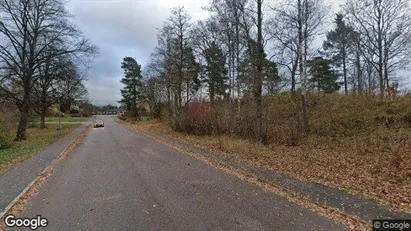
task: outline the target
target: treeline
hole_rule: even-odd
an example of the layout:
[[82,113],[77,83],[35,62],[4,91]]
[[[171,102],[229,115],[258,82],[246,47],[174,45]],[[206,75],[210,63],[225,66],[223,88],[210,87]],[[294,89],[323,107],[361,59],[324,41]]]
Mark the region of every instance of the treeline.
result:
[[46,112],[51,106],[56,104],[61,105],[61,111],[70,111],[70,107],[75,100],[82,99],[88,93],[83,84],[89,59],[96,53],[96,47],[92,45],[90,41],[83,36],[81,31],[71,21],[71,16],[66,9],[66,2],[61,0],[1,0],[0,5],[0,95],[2,101],[7,101],[15,105],[20,113],[19,123],[16,136],[17,141],[26,139],[26,129],[28,125],[30,112],[34,111],[40,115],[43,128]]
[[[411,23],[411,7],[409,1],[399,0],[348,0],[339,13],[333,17],[330,11],[331,7],[322,0],[264,1],[260,0],[212,0],[207,8],[211,15],[207,20],[194,21],[184,8],[175,8],[158,33],[158,44],[151,56],[151,61],[145,69],[145,74],[148,78],[145,89],[149,91],[148,95],[152,101],[168,105],[170,122],[173,129],[184,130],[187,121],[181,122],[190,112],[189,103],[199,99],[206,99],[210,102],[212,110],[218,103],[220,110],[228,110],[230,119],[234,120],[244,115],[244,111],[253,111],[253,117],[246,121],[251,122],[253,135],[259,142],[267,139],[267,128],[264,124],[264,119],[267,113],[264,103],[265,96],[281,92],[289,92],[298,113],[298,126],[305,133],[310,131],[309,107],[311,103],[307,101],[307,94],[342,92],[346,94],[392,96],[407,80],[398,79],[399,72],[410,67]],[[316,45],[326,31],[326,38],[320,46]],[[325,28],[332,28],[328,33]]]

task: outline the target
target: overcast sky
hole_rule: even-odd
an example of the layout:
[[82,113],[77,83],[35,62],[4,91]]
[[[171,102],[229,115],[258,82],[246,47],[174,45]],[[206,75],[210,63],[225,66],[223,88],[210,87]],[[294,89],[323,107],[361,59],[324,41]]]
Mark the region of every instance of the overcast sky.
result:
[[[156,39],[157,29],[161,27],[170,14],[171,10],[175,7],[184,6],[194,20],[207,17],[207,13],[201,9],[208,4],[208,0],[70,0],[68,4],[68,9],[75,17],[75,22],[89,39],[99,47],[99,53],[88,73],[88,80],[86,83],[89,93],[89,97],[92,103],[100,105],[107,104],[117,104],[117,101],[121,99],[120,92],[122,86],[119,82],[123,75],[121,67],[122,58],[126,56],[130,56],[136,59],[143,67],[148,61],[150,54],[154,49],[156,45]],[[342,4],[346,0],[332,0],[333,9],[337,9],[338,5]]]

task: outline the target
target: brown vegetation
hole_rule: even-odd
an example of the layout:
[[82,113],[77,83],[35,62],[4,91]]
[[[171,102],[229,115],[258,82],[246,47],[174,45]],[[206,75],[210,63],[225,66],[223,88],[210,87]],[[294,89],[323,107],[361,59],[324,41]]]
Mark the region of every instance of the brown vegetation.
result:
[[399,209],[411,210],[411,97],[400,97],[394,100],[382,100],[375,97],[346,96],[337,94],[327,95],[308,95],[308,106],[310,114],[311,128],[310,134],[304,135],[301,124],[300,103],[294,102],[289,94],[281,94],[264,98],[264,129],[266,136],[266,146],[256,143],[253,102],[242,101],[241,114],[223,102],[213,108],[207,103],[193,103],[179,120],[180,135],[162,126],[149,125],[150,129],[182,138],[196,144],[212,149],[218,153],[249,162],[256,165],[291,175],[295,177],[343,189],[353,193],[359,193],[384,203],[388,203]]

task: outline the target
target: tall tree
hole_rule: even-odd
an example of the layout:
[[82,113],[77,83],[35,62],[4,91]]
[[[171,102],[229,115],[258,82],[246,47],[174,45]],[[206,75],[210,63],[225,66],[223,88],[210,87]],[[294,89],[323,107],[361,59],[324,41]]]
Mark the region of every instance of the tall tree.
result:
[[87,89],[84,84],[84,82],[86,79],[86,73],[81,74],[78,66],[73,61],[68,59],[66,60],[62,59],[60,64],[62,68],[58,70],[57,90],[59,95],[58,99],[60,106],[60,110],[65,113],[70,113],[71,108],[74,103],[78,101],[82,101],[86,99],[88,93]]
[[347,66],[351,47],[356,46],[355,42],[354,44],[356,34],[352,27],[346,25],[343,18],[343,14],[337,14],[334,22],[336,26],[334,30],[328,32],[327,34],[326,41],[324,41],[323,48],[326,51],[331,51],[332,61],[335,62],[337,67],[342,66],[344,89],[345,94],[349,94],[348,93]]
[[306,26],[305,22],[308,6],[307,1],[298,0],[298,6],[297,4],[298,14],[297,20],[298,30],[298,46],[299,68],[301,84],[301,100],[302,104],[303,122],[303,127],[306,134],[309,130],[309,122],[307,106],[306,98],[307,86],[306,64],[307,54],[307,32],[308,30]]
[[241,84],[239,80],[242,74],[240,73],[242,60],[241,54],[245,51],[247,36],[244,29],[245,24],[248,24],[247,20],[251,20],[246,15],[246,8],[249,3],[249,0],[239,0],[235,1],[227,0],[212,0],[209,9],[211,13],[211,20],[216,21],[216,27],[219,32],[221,41],[224,45],[224,52],[227,57],[227,61],[229,84],[229,92],[230,98],[234,98],[236,95],[239,100],[241,93]]
[[53,59],[46,53],[44,54],[48,56],[43,64],[39,66],[39,73],[40,77],[38,81],[34,85],[33,98],[35,106],[34,109],[40,116],[41,121],[40,128],[46,128],[45,119],[47,110],[54,104],[58,103],[60,96],[58,90],[58,84],[61,79],[59,78],[64,75],[64,65],[62,61],[57,59]]
[[384,96],[385,89],[389,88],[390,84],[390,74],[410,64],[411,28],[411,6],[408,0],[348,0],[344,8],[350,23],[360,35],[360,43],[363,56],[366,61],[374,67],[378,74],[379,86],[379,90],[382,97]]
[[255,63],[254,64],[256,68],[255,78],[254,83],[255,83],[254,88],[254,95],[256,107],[256,119],[257,137],[260,142],[265,142],[266,138],[263,129],[262,110],[262,98],[263,76],[263,71],[265,59],[265,56],[263,40],[263,19],[262,6],[263,0],[257,0],[257,42],[256,46],[257,46]]
[[221,97],[222,95],[225,99],[227,96],[227,92],[228,87],[229,87],[227,83],[228,79],[228,71],[226,67],[225,68],[226,62],[226,58],[221,49],[217,46],[216,42],[212,42],[208,48],[204,50],[204,56],[207,64],[205,66],[206,78],[205,76],[204,82],[206,82],[208,86],[209,95],[211,103],[213,104],[216,97]]
[[200,66],[197,62],[194,53],[191,29],[192,27],[191,18],[183,7],[173,8],[170,16],[158,34],[158,40],[159,44],[157,48],[156,56],[161,62],[161,68],[157,68],[160,72],[166,86],[167,92],[167,97],[171,107],[172,117],[172,124],[178,126],[177,120],[183,107],[183,103],[188,104],[200,87],[200,82],[198,76],[200,72]]
[[268,94],[272,94],[278,92],[282,87],[281,85],[283,81],[283,79],[279,76],[277,64],[275,62],[265,59],[264,72],[263,78],[264,80],[264,86]]
[[[272,14],[270,14],[267,23],[267,32],[272,43],[272,55],[279,68],[285,70],[291,82],[291,91],[295,97],[297,88],[302,84],[300,62],[304,60],[306,56],[310,56],[309,52],[316,49],[312,47],[312,43],[319,34],[323,33],[323,28],[329,13],[329,9],[323,0],[299,0],[295,1],[279,0],[270,6]],[[301,28],[301,37],[298,35]],[[304,55],[304,57],[299,56]]]
[[188,105],[192,98],[199,89],[201,84],[201,82],[199,78],[199,74],[201,71],[201,66],[196,60],[196,56],[195,58],[194,52],[191,46],[189,46],[184,50],[184,54],[183,55],[184,59],[183,64],[184,62],[183,75],[183,80],[185,84],[185,105]]
[[124,70],[124,78],[121,79],[121,83],[125,85],[121,91],[122,97],[121,103],[124,104],[131,113],[131,116],[136,120],[139,116],[137,108],[137,102],[141,97],[144,91],[142,88],[142,80],[141,67],[134,58],[130,57],[124,57],[120,67]]
[[[26,130],[29,118],[29,113],[32,103],[31,97],[34,84],[38,81],[40,63],[44,62],[41,55],[51,44],[58,43],[62,45],[53,54],[54,57],[71,53],[76,53],[89,52],[91,49],[89,42],[85,39],[77,28],[71,23],[63,1],[59,0],[23,0],[19,1],[9,0],[2,0],[0,3],[0,34],[2,38],[0,42],[0,62],[2,66],[2,70],[8,73],[5,85],[1,86],[3,91],[7,92],[7,96],[14,100],[20,111],[20,118],[16,136],[17,141],[26,139]],[[10,84],[17,84],[19,89],[16,93],[6,86]]]

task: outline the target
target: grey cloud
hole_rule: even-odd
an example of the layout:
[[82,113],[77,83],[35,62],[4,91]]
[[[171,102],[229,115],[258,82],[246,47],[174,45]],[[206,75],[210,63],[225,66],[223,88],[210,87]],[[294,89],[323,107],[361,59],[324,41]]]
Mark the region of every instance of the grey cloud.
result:
[[99,53],[88,72],[88,79],[85,85],[88,89],[89,93],[89,97],[92,102],[98,104],[104,104],[108,103],[115,104],[121,98],[120,91],[123,85],[119,82],[123,74],[121,67],[121,62],[123,57],[128,56],[134,57],[143,67],[148,62],[150,54],[153,51],[157,41],[156,39],[157,29],[161,27],[169,15],[172,8],[183,5],[195,20],[200,14],[201,10],[201,6],[206,4],[209,0],[106,0],[102,1],[98,0],[70,0],[67,6],[70,13],[74,15],[74,21],[91,41],[99,47]]
[[98,43],[102,42],[107,45],[119,48],[139,47],[142,53],[148,53],[156,43],[156,27],[161,26],[164,19],[157,15],[164,15],[165,11],[145,1],[91,1],[81,2],[73,1],[71,4],[71,11],[75,16],[75,21],[80,24],[85,33],[90,36],[92,40]]
[[86,82],[86,86],[88,90],[91,99],[93,103],[100,104],[117,104],[117,100],[118,101],[121,99],[120,90],[122,87],[120,82],[119,81],[121,77],[114,77],[109,77],[91,78]]

